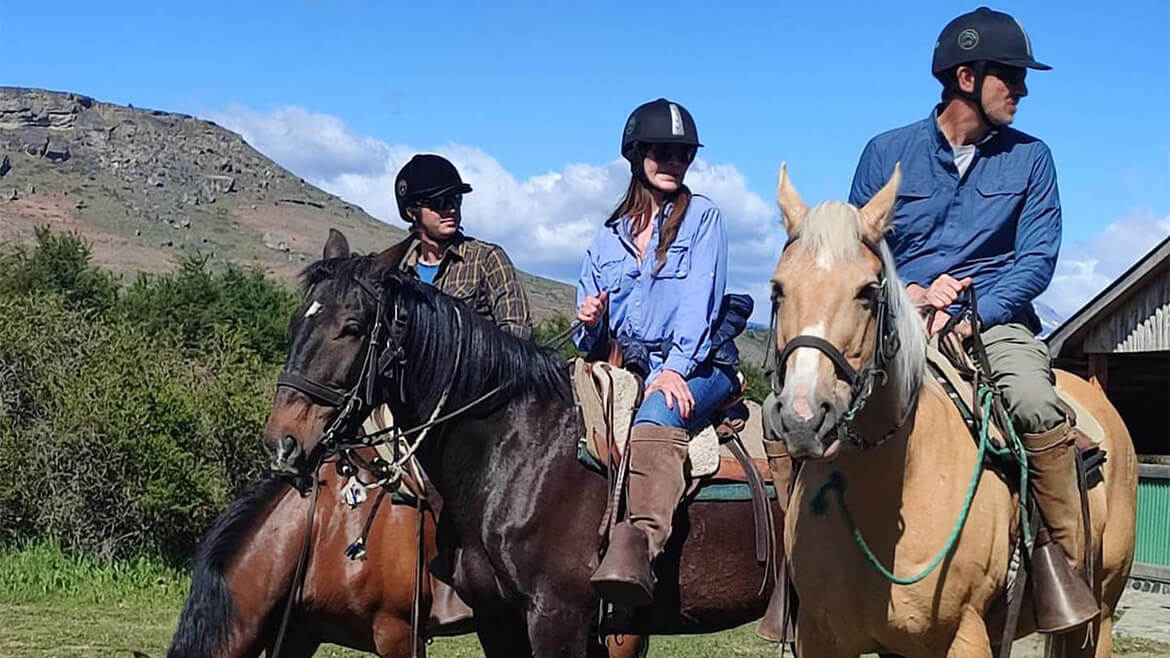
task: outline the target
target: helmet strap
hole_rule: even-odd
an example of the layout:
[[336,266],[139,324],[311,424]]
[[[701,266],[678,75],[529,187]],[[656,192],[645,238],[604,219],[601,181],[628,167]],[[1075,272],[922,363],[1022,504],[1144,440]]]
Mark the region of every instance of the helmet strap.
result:
[[953,81],[956,85],[955,91],[958,96],[967,100],[973,103],[982,122],[986,124],[989,130],[994,130],[999,126],[993,122],[987,114],[982,102],[982,89],[986,74],[987,62],[982,60],[970,63],[969,66],[972,70],[974,74],[974,87],[972,92],[967,92],[958,86],[957,80]]

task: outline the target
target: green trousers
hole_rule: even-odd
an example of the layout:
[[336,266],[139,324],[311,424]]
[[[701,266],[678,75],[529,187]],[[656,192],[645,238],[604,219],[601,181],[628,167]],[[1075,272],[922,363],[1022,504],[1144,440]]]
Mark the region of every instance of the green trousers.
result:
[[1017,432],[1021,434],[1039,434],[1055,428],[1067,419],[1054,388],[1055,381],[1046,344],[1035,336],[1029,328],[1018,322],[989,327],[981,335],[987,353],[993,379],[1000,390]]

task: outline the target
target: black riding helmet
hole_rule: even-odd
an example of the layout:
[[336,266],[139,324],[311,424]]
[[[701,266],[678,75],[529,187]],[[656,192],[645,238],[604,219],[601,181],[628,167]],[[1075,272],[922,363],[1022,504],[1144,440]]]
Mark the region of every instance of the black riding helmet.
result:
[[405,210],[420,200],[441,196],[450,192],[464,194],[472,192],[472,187],[464,182],[453,164],[441,156],[433,154],[419,154],[414,156],[398,172],[395,183],[395,196],[401,218],[408,223],[414,223]]
[[697,148],[702,146],[698,139],[696,124],[688,110],[680,104],[662,98],[642,104],[633,111],[625,124],[621,142],[621,154],[630,162],[632,172],[636,175],[642,175],[642,162],[647,146],[655,144],[680,144]]
[[[1038,61],[1033,57],[1030,40],[1022,25],[1011,15],[984,6],[951,20],[943,29],[934,47],[932,62],[932,73],[943,85],[945,89],[973,102],[984,121],[990,125],[981,101],[981,91],[987,63],[1049,71],[1051,67]],[[975,87],[973,92],[965,92],[958,88],[953,71],[960,65],[970,65],[975,72]]]

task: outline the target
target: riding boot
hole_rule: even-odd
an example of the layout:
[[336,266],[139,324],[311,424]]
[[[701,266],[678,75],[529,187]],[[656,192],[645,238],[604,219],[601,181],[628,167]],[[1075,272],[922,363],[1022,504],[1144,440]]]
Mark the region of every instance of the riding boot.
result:
[[782,513],[787,514],[793,471],[793,461],[787,449],[787,444],[782,440],[773,440],[765,438],[763,442],[764,450],[767,456],[778,503]]
[[627,502],[628,519],[614,526],[603,560],[590,579],[601,598],[618,605],[641,606],[649,604],[653,598],[654,580],[651,563],[662,551],[670,534],[673,514],[685,491],[683,468],[688,452],[689,433],[684,429],[645,424],[632,427],[627,448],[629,455]]
[[1047,531],[1039,533],[1033,555],[1034,589],[1038,629],[1042,632],[1058,632],[1070,629],[1093,619],[1099,614],[1099,605],[1091,589],[1078,572],[1085,559],[1085,529],[1083,519],[1073,432],[1067,421],[1046,432],[1023,435],[1028,461],[1031,493],[1039,508]]

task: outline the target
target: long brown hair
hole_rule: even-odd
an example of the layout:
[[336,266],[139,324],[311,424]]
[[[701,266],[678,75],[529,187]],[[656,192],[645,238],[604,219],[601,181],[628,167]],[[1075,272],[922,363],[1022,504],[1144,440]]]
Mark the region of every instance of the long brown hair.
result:
[[[652,198],[649,185],[641,176],[632,176],[624,196],[606,221],[606,226],[612,226],[623,217],[628,216],[636,227],[653,219],[650,215],[652,205]],[[677,236],[680,227],[689,205],[692,195],[688,187],[680,184],[677,191],[664,199],[664,203],[672,203],[671,212],[661,227],[653,273],[657,274],[664,264],[667,251]]]

